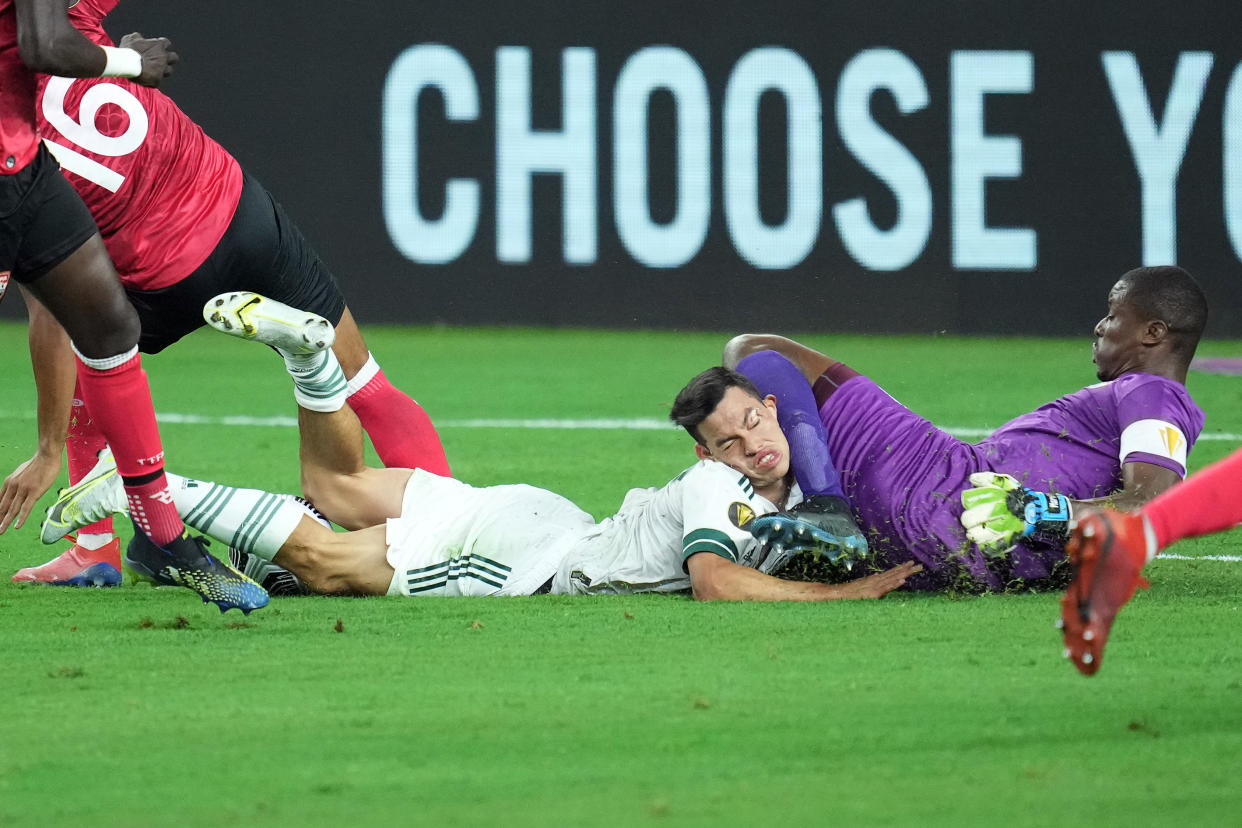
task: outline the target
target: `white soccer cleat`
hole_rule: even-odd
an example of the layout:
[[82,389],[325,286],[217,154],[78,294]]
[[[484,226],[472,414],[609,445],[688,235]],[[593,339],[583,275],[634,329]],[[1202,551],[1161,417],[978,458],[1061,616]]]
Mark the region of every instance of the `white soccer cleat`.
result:
[[54,543],[70,532],[110,516],[115,513],[127,513],[128,501],[111,451],[106,449],[100,452],[98,462],[85,477],[74,486],[61,490],[55,503],[49,508],[41,529],[41,541],[46,544]]
[[280,302],[252,292],[234,292],[217,295],[204,305],[203,316],[207,324],[222,333],[263,343],[292,354],[307,354],[320,352],[332,346],[336,334],[332,324],[319,315],[294,308]]

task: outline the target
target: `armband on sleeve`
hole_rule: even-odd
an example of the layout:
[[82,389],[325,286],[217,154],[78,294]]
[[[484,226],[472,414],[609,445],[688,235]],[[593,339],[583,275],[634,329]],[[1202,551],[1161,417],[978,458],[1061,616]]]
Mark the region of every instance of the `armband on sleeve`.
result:
[[1134,422],[1124,429],[1121,436],[1119,462],[1126,463],[1131,454],[1144,454],[1167,459],[1180,466],[1180,472],[1184,477],[1188,450],[1188,441],[1180,429],[1171,423],[1162,420],[1147,419]]
[[142,58],[139,52],[130,48],[124,48],[101,46],[106,55],[106,65],[100,77],[115,77],[134,78],[140,76],[142,72]]

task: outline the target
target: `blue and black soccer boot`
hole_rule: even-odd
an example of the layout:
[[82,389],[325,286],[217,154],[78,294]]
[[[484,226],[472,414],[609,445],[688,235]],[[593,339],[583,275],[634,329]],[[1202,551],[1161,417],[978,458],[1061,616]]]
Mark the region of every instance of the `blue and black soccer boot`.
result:
[[239,608],[245,614],[266,606],[270,596],[258,583],[207,553],[208,539],[184,533],[165,547],[158,546],[137,528],[124,556],[124,564],[138,575],[148,578],[160,585],[182,586],[199,594],[204,603],[211,602],[217,605],[222,613],[233,608]]
[[768,553],[760,569],[765,572],[776,571],[793,555],[803,552],[812,552],[848,569],[868,555],[870,547],[853,517],[849,504],[842,498],[830,495],[811,495],[787,511],[764,515],[757,518],[748,527],[752,535],[763,544]]

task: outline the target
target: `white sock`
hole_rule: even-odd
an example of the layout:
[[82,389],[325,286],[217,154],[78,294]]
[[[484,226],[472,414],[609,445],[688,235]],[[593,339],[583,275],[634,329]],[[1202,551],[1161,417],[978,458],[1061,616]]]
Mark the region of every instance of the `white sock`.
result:
[[371,353],[368,351],[368,358],[362,367],[347,384],[347,395],[351,396],[360,390],[370,382],[380,370],[378,364]]
[[285,543],[306,513],[297,503],[282,496],[255,489],[240,489],[183,477],[165,471],[179,513],[186,524],[239,550],[271,560]]
[[287,370],[294,382],[294,396],[299,406],[313,411],[330,413],[339,410],[346,404],[347,385],[342,369],[335,355],[330,349],[310,354],[296,354],[277,349],[284,358]]
[[84,549],[92,551],[98,550],[111,542],[114,537],[112,533],[83,533],[79,532],[75,541],[76,545]]

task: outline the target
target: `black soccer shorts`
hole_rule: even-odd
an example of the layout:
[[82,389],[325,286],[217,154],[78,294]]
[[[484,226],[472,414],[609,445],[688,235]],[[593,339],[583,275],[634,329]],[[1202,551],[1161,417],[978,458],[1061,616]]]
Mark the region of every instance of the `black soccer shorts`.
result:
[[13,279],[22,283],[31,282],[64,260],[99,231],[87,207],[60,171],[59,165],[42,143],[34,160],[14,175],[0,175],[0,271],[10,271]]
[[146,291],[125,288],[130,300],[138,312],[143,327],[138,347],[143,353],[155,354],[203,325],[203,306],[210,298],[225,292],[251,291],[299,309],[317,313],[336,325],[347,306],[333,275],[277,201],[257,180],[244,173],[242,192],[234,217],[213,252],[192,274],[176,284],[158,290]]

